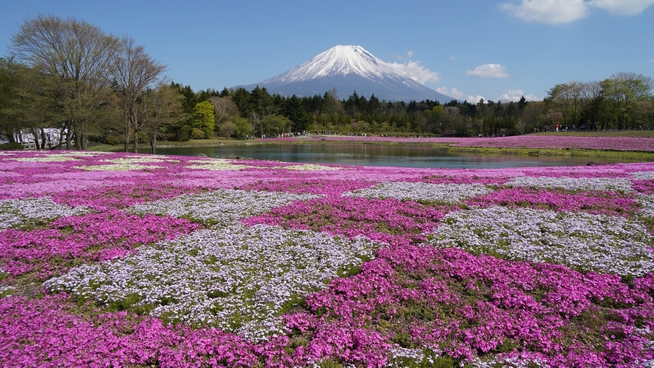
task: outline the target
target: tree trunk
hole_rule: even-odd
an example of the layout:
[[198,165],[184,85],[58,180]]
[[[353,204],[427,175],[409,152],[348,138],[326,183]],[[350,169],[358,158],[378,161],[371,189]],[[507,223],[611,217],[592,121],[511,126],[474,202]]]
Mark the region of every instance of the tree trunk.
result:
[[35,140],[35,146],[36,150],[38,150],[40,149],[38,133],[37,133],[36,129],[31,129],[33,135]]
[[70,150],[70,144],[72,137],[73,131],[72,133],[72,128],[69,126],[66,132],[66,150]]
[[81,141],[82,150],[86,151],[87,149],[87,135],[86,133],[82,133],[82,143]]
[[154,134],[154,135],[150,137],[150,139],[151,153],[154,154],[156,153],[156,134]]
[[138,127],[138,118],[136,114],[136,112],[134,112],[133,120],[134,130],[134,148],[133,152],[136,153],[138,153],[138,147],[139,141],[138,132],[139,134]]
[[82,139],[83,139],[82,135],[82,131],[81,127],[77,126],[74,130],[74,140],[75,150],[82,150]]
[[138,147],[139,143],[138,134],[139,133],[136,129],[134,132],[134,144],[133,151],[134,153],[138,153]]
[[[46,136],[44,128],[41,128],[41,149],[45,149],[46,141]],[[48,141],[49,143],[49,138]]]
[[125,137],[124,150],[126,152],[128,152],[130,137],[130,128],[128,123],[125,124],[125,129],[124,133]]

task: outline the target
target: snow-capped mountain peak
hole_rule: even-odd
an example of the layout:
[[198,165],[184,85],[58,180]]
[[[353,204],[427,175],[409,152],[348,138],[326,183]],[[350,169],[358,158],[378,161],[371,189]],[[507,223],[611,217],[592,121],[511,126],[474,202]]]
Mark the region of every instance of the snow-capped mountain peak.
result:
[[386,75],[395,78],[400,76],[392,72],[385,62],[379,59],[369,52],[360,46],[346,45],[338,45],[323,52],[309,60],[287,72],[265,81],[262,83],[307,81],[313,79],[339,75],[345,76],[352,73],[368,79],[375,79],[382,78]]
[[427,99],[436,100],[444,103],[454,99],[443,95],[410,78],[406,78],[396,72],[397,65],[384,62],[360,46],[346,45],[338,45],[323,52],[294,68],[286,72],[259,83],[243,86],[251,91],[255,86],[264,87],[271,93],[279,93],[283,95],[312,96],[318,94],[322,94],[335,88],[340,96],[349,96],[355,91],[361,96],[370,96],[374,94],[379,100],[396,101],[419,101]]

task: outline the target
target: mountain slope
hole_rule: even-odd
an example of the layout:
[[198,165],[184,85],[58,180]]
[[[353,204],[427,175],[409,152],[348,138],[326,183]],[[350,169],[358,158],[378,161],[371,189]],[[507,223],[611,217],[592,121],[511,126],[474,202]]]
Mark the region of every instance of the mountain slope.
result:
[[294,68],[279,75],[261,82],[243,87],[250,90],[257,86],[264,87],[271,93],[279,93],[283,95],[311,96],[315,94],[322,94],[335,87],[340,97],[347,97],[355,91],[360,95],[368,98],[373,94],[381,100],[394,101],[424,100],[426,99],[437,100],[443,103],[454,99],[437,92],[411,79],[403,77],[395,72],[389,64],[379,59],[360,46],[346,46],[338,45],[322,53]]

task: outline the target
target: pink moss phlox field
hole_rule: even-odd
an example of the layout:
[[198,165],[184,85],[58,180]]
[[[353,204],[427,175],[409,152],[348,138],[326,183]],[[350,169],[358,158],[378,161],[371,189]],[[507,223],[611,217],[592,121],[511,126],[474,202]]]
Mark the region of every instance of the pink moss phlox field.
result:
[[115,210],[111,210],[103,212],[59,218],[51,223],[48,229],[38,229],[30,231],[8,229],[0,232],[0,267],[14,276],[38,270],[42,280],[65,271],[71,266],[76,257],[86,261],[101,261],[124,256],[130,253],[137,245],[148,244],[165,239],[172,239],[197,229],[200,225],[191,223],[186,219],[180,219],[150,215],[139,216]]
[[654,151],[654,138],[636,137],[603,137],[581,136],[564,136],[522,135],[518,136],[485,138],[456,138],[452,137],[432,138],[404,138],[372,136],[368,137],[328,136],[312,136],[313,139],[340,141],[360,141],[383,142],[412,143],[442,143],[460,147],[482,147],[516,149],[520,148],[541,149],[582,149],[628,151],[645,151],[650,152]]
[[89,311],[94,317],[85,317],[74,313],[66,295],[56,295],[37,300],[29,300],[19,297],[0,299],[0,334],[3,342],[0,346],[0,361],[5,366],[27,367],[92,366],[127,366],[156,364],[162,367],[251,367],[257,360],[251,344],[232,334],[223,333],[216,329],[193,329],[180,325],[165,326],[158,320],[119,312],[99,314]]
[[634,213],[638,206],[634,199],[629,197],[621,197],[611,192],[592,192],[564,193],[558,191],[543,189],[517,188],[498,190],[498,191],[468,200],[466,204],[473,206],[486,207],[499,205],[503,206],[539,208],[570,212],[585,211],[589,213],[626,216]]
[[[456,249],[439,250],[427,247],[391,247],[379,251],[379,258],[362,265],[360,275],[334,280],[329,289],[309,296],[307,302],[312,312],[322,315],[315,331],[325,330],[324,323],[347,327],[350,332],[362,329],[374,329],[389,342],[399,341],[410,347],[430,346],[450,356],[467,360],[490,353],[519,353],[546,359],[551,366],[632,366],[634,362],[653,359],[654,351],[647,348],[654,328],[654,276],[638,279],[628,286],[617,276],[591,273],[584,275],[563,266],[504,261],[490,256],[475,256]],[[333,339],[317,334],[310,344],[329,344]],[[288,326],[308,330],[307,324],[291,320]],[[616,310],[606,310],[617,305],[621,307]],[[592,319],[592,324],[579,324]]]
[[132,184],[128,183],[114,186],[89,188],[85,190],[59,192],[52,195],[53,201],[73,207],[78,206],[85,206],[97,210],[106,210],[112,208],[119,209],[123,209],[136,204],[141,204],[162,199],[170,199],[183,194],[193,194],[203,190],[199,187],[179,187],[162,184],[151,181],[139,181]]
[[344,193],[373,186],[376,183],[364,182],[366,181],[343,180],[313,179],[304,179],[293,178],[274,181],[262,181],[258,183],[254,183],[241,188],[246,190],[280,192],[284,192],[300,194],[311,194],[331,196],[339,196]]
[[436,208],[411,201],[402,201],[395,199],[370,199],[358,197],[329,197],[303,202],[297,202],[291,205],[274,209],[270,213],[242,220],[248,225],[265,224],[304,230],[308,229],[351,237],[363,235],[371,239],[391,244],[407,244],[424,241],[425,235],[433,230],[439,220],[451,210],[453,206],[445,206]]
[[[364,367],[406,366],[395,361],[395,354],[449,358],[454,364],[481,362],[483,367],[518,362],[515,366],[528,366],[529,362],[551,367],[633,367],[651,365],[654,358],[654,276],[650,273],[642,277],[572,270],[564,265],[498,259],[492,249],[480,248],[477,256],[456,248],[441,249],[428,245],[449,216],[471,214],[488,207],[547,210],[565,220],[574,212],[584,211],[611,222],[641,226],[654,224],[654,162],[573,167],[534,167],[480,170],[342,166],[128,154],[11,152],[0,154],[0,198],[6,211],[0,237],[0,366],[23,366],[298,367],[325,364]],[[216,190],[240,189],[252,197],[264,190],[271,199],[292,193],[317,195],[321,198],[293,202],[239,221],[248,225],[260,224],[318,231],[349,237],[363,236],[386,244],[375,245],[374,259],[335,272],[342,277],[326,281],[310,295],[295,295],[280,317],[280,333],[255,343],[241,335],[185,322],[167,324],[149,314],[136,294],[109,302],[91,299],[69,288],[70,297],[63,293],[24,298],[23,282],[37,283],[75,268],[88,269],[93,262],[130,264],[134,256],[155,249],[146,245],[178,238],[178,243],[168,244],[171,256],[166,262],[151,258],[147,264],[164,276],[179,275],[171,264],[189,265],[183,255],[202,250],[190,247],[184,235],[201,228],[175,212],[175,217],[131,214],[129,206],[202,196]],[[561,137],[532,136],[533,143],[515,137],[480,139],[419,139],[356,137],[352,139],[498,145],[509,148],[604,147],[609,149],[651,151],[654,140],[584,139]],[[445,206],[440,202],[366,198],[351,192],[390,184],[394,188],[417,183],[441,184],[449,197],[461,185],[484,185],[484,194]],[[216,279],[211,298],[226,298],[254,290],[220,288],[250,276],[244,267]],[[226,269],[218,255],[197,253],[202,266]],[[635,235],[621,232],[607,242],[609,251],[621,252],[609,242],[618,240],[633,247]],[[95,275],[122,291],[120,272]],[[218,198],[206,203],[210,210],[224,211]],[[572,245],[562,234],[560,244],[569,257]],[[175,285],[191,289],[196,286],[180,276]],[[622,184],[625,190],[599,185],[604,180]],[[283,252],[270,254],[299,263]],[[251,252],[251,242],[237,251]],[[262,226],[262,235],[277,229]],[[226,223],[227,229],[246,226]],[[429,366],[429,359],[416,366]]]
[[654,194],[654,180],[634,180],[632,185],[633,189],[637,191],[638,192],[649,195]]

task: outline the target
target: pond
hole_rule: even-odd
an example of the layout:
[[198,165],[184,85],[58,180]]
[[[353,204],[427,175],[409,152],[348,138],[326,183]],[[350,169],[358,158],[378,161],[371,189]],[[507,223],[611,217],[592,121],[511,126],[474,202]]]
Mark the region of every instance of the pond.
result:
[[605,163],[628,162],[624,160],[603,158],[599,159],[583,157],[496,155],[479,155],[464,153],[447,153],[434,147],[413,145],[386,145],[354,143],[350,144],[331,144],[327,143],[305,144],[261,144],[233,146],[177,148],[157,148],[157,154],[194,156],[204,154],[210,157],[235,157],[290,162],[368,166],[386,166],[428,168],[496,168],[542,166],[558,166],[585,165],[591,161],[597,164]]

